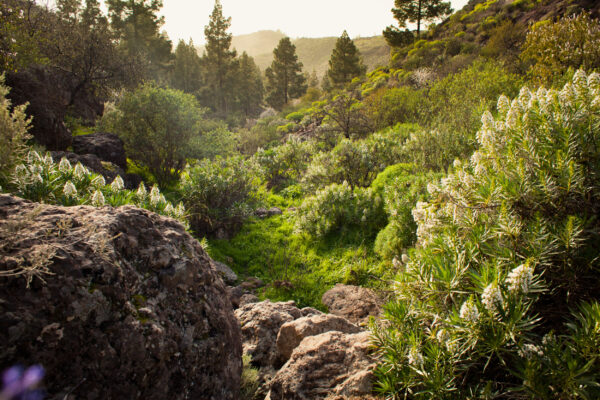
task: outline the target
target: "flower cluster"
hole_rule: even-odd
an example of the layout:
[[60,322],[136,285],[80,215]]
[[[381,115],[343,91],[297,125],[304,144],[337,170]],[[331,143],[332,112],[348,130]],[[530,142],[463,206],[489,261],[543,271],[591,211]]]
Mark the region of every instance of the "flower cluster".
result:
[[164,198],[157,187],[153,187],[150,196],[148,196],[144,184],[140,184],[138,190],[134,192],[125,189],[125,183],[119,175],[108,186],[104,177],[91,172],[79,162],[73,167],[67,158],[62,158],[58,163],[54,163],[50,154],[44,156],[33,150],[27,154],[26,163],[15,166],[11,178],[11,182],[16,194],[29,200],[60,204],[68,206],[83,204],[87,204],[99,207],[106,205],[116,206],[131,204],[165,215],[178,219],[185,225],[187,224],[184,205],[180,203],[176,207]]

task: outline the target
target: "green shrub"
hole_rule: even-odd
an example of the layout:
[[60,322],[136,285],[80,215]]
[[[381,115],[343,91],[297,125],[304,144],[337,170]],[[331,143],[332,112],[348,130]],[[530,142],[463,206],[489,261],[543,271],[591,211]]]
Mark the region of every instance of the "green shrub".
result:
[[198,149],[193,147],[194,139],[200,132],[200,126],[205,110],[200,108],[194,96],[176,90],[159,88],[152,84],[146,84],[134,91],[126,93],[112,112],[105,113],[100,123],[100,129],[116,133],[124,142],[128,157],[135,162],[147,167],[161,185],[177,180],[186,163],[186,158],[194,156]]
[[552,83],[556,77],[560,77],[570,68],[575,69],[582,68],[589,71],[600,68],[600,23],[597,19],[593,19],[587,14],[583,13],[576,16],[565,17],[554,23],[535,24],[528,33],[523,49],[522,58],[533,63],[528,74],[533,78],[543,83]]
[[30,138],[28,130],[31,119],[26,116],[25,111],[26,105],[17,106],[13,108],[10,100],[6,98],[9,92],[9,88],[4,85],[4,75],[0,75],[0,188],[8,184],[8,177],[15,165],[22,161],[27,151],[26,141]]
[[321,152],[314,157],[303,178],[303,183],[309,191],[332,183],[341,183],[345,181],[352,187],[363,186],[369,186],[378,173],[387,167],[400,161],[400,153],[402,144],[408,135],[410,131],[414,129],[414,125],[407,124],[398,126],[374,134],[366,139],[353,141],[348,139],[342,139],[335,148],[328,152]]
[[460,72],[446,77],[433,84],[428,94],[429,102],[427,117],[424,122],[430,126],[458,135],[467,135],[470,139],[480,126],[479,116],[486,110],[494,110],[497,97],[503,94],[510,96],[516,94],[520,85],[520,78],[513,74],[509,73],[499,64],[492,61],[479,60]]
[[213,160],[202,160],[191,166],[187,167],[182,175],[179,188],[183,202],[188,210],[191,228],[197,235],[202,236],[218,234],[221,229],[221,234],[230,234],[239,228],[244,219],[250,215],[256,202],[255,195],[260,183],[257,178],[256,168],[253,163],[238,156],[226,158],[217,157]]
[[282,136],[277,131],[278,123],[281,121],[275,117],[270,117],[268,118],[258,120],[256,124],[249,129],[240,129],[238,132],[238,148],[240,152],[246,155],[252,155],[260,148],[266,148],[273,144],[278,143]]
[[367,237],[371,236],[381,228],[385,222],[385,215],[383,211],[381,198],[373,193],[370,188],[352,188],[346,181],[341,184],[332,184],[319,191],[313,196],[305,198],[298,210],[298,218],[296,222],[296,227],[299,231],[306,232],[317,237],[323,237],[335,232],[343,235],[344,231],[356,228],[360,229],[363,236]]
[[363,100],[364,110],[366,116],[371,122],[370,124],[374,129],[379,130],[392,126],[398,123],[414,123],[418,121],[421,108],[425,99],[423,90],[416,90],[406,86],[396,88],[383,88],[376,91]]
[[412,210],[418,202],[428,200],[427,185],[440,179],[443,175],[434,173],[418,174],[416,168],[413,164],[398,164],[388,168],[378,175],[372,186],[374,192],[379,192],[383,189],[384,206],[388,217],[388,224],[377,236],[374,246],[375,252],[385,259],[398,258],[408,247],[413,246],[416,240],[416,223],[412,215]]
[[274,188],[279,190],[298,181],[303,173],[306,169],[314,151],[314,144],[309,141],[301,141],[292,137],[284,144],[267,150],[259,149],[253,157],[262,170],[262,174],[269,188]]
[[429,185],[429,202],[418,202],[412,213],[417,225],[417,246],[409,251],[395,285],[395,300],[386,307],[385,325],[372,327],[380,358],[377,389],[388,397],[435,398],[514,398],[567,399],[599,397],[600,341],[600,276],[597,262],[600,185],[600,149],[589,144],[600,140],[600,75],[578,71],[573,80],[560,91],[540,89],[533,93],[525,87],[513,101],[502,95],[498,101],[498,119],[487,111],[482,118],[482,128],[477,134],[479,148],[467,162],[456,161],[454,168],[438,185]]

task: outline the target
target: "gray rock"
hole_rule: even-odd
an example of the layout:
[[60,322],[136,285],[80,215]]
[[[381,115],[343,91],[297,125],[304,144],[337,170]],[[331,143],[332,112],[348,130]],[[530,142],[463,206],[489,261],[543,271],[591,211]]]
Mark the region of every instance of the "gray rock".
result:
[[[28,202],[12,196],[0,195],[0,263],[21,271],[22,275],[0,277],[0,365],[29,364],[34,361],[43,365],[47,372],[43,382],[50,399],[67,398],[158,399],[237,399],[242,368],[241,330],[235,317],[222,280],[210,264],[210,258],[177,221],[132,206],[95,208],[89,206],[59,207]],[[39,266],[29,275],[18,266],[22,264]],[[27,276],[32,280],[27,288]]]
[[282,325],[278,334],[276,343],[278,352],[283,362],[287,361],[290,357],[293,351],[301,342],[305,338],[309,336],[313,336],[330,331],[336,331],[344,333],[357,333],[363,330],[342,317],[329,314],[314,314],[293,320]]
[[101,160],[110,162],[123,169],[127,169],[127,164],[123,141],[115,134],[103,132],[98,132],[90,134],[77,136],[73,138],[73,152],[80,154],[94,154]]
[[302,317],[302,313],[295,305],[293,301],[275,303],[265,300],[265,301],[254,303],[248,303],[235,310],[235,314],[241,325],[242,334],[243,352],[249,354],[252,358],[252,363],[256,366],[263,367],[278,366],[278,355],[276,341],[280,327],[285,323],[293,320]]
[[290,358],[276,374],[270,383],[270,391],[266,399],[275,400],[294,400],[334,398],[348,399],[354,397],[364,399],[371,398],[373,375],[373,370],[376,365],[374,358],[370,354],[370,332],[347,334],[336,331],[330,331],[318,335],[305,337],[292,353]]
[[356,324],[368,322],[369,316],[378,316],[382,308],[382,301],[371,289],[350,285],[338,284],[322,295],[322,303],[327,306],[330,313],[343,317]]
[[212,260],[213,265],[224,281],[228,285],[233,285],[237,281],[238,277],[232,269],[227,265],[221,262],[216,261]]

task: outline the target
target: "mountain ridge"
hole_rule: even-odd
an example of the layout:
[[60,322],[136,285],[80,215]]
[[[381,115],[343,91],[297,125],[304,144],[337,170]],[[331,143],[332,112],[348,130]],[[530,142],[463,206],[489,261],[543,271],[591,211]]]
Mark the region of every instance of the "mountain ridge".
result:
[[[240,53],[244,52],[253,57],[258,67],[263,71],[270,65],[273,59],[273,50],[277,45],[280,39],[286,36],[281,30],[262,30],[249,34],[233,36],[232,47]],[[308,73],[315,71],[318,77],[323,77],[329,67],[328,62],[338,37],[324,37],[320,38],[296,38],[291,40],[296,47],[299,60],[303,63],[303,70]],[[372,37],[358,37],[353,39],[363,58],[363,62],[370,71],[380,65],[388,65],[390,49],[382,35]],[[204,46],[196,46],[199,54],[204,53]]]

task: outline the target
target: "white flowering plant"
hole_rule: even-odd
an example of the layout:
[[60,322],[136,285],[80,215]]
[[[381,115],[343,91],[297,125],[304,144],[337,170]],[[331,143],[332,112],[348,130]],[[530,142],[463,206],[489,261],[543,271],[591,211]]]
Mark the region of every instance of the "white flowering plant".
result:
[[126,190],[122,177],[118,176],[108,184],[103,176],[92,172],[80,163],[72,166],[68,159],[63,157],[58,163],[54,163],[50,154],[43,155],[34,150],[30,150],[22,163],[17,165],[9,176],[9,184],[3,189],[20,197],[33,201],[67,206],[82,205],[90,205],[98,207],[109,205],[115,207],[130,204],[167,216],[177,219],[187,226],[186,213],[182,203],[177,206],[166,200],[157,187],[153,188],[155,200],[147,194],[145,186],[141,183],[138,191]]
[[[579,72],[561,91],[541,88],[534,92],[524,87],[515,99],[499,97],[497,118],[488,112],[483,114],[481,128],[477,134],[478,148],[467,161],[455,161],[449,174],[436,185],[428,185],[429,201],[418,202],[412,213],[417,225],[417,244],[408,252],[404,272],[398,275],[394,286],[395,298],[387,307],[383,322],[373,326],[373,340],[380,358],[377,389],[391,398],[520,398],[551,399],[600,398],[600,279],[598,259],[600,202],[600,122],[600,74]],[[409,368],[412,348],[418,349],[423,358],[422,369]]]

